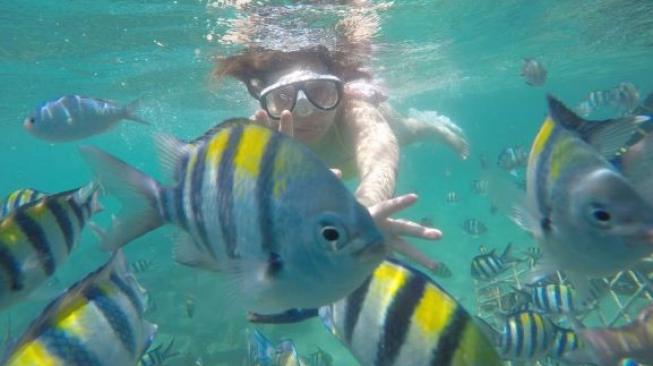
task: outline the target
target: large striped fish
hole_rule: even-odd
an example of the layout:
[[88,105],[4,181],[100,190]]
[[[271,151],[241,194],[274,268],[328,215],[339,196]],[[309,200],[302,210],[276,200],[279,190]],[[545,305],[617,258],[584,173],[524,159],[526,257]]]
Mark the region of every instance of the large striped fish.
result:
[[7,196],[3,202],[2,208],[0,212],[0,218],[7,216],[10,212],[19,207],[28,203],[30,203],[44,197],[46,194],[30,188],[23,188],[14,191]]
[[411,267],[394,260],[385,260],[359,288],[344,299],[331,305],[320,308],[320,317],[329,330],[346,345],[363,366],[399,365],[424,366],[428,365],[451,366],[493,366],[502,364],[492,345],[464,308],[426,275]]
[[610,161],[647,117],[633,117],[604,121],[586,121],[577,116],[556,99],[549,97],[549,116],[544,122],[532,145],[527,172],[528,214],[523,216],[521,221],[535,236],[546,260],[540,264],[540,272],[565,271],[570,281],[578,291],[581,299],[587,299],[589,291],[587,277],[604,277],[629,267],[653,252],[653,207],[645,201],[643,193],[651,194],[651,187],[638,187],[618,170]]
[[128,273],[128,267],[121,252],[117,252],[109,262],[74,285],[48,305],[8,352],[1,364],[5,366],[99,366],[136,365],[140,358],[151,343],[156,331],[156,326],[145,321],[142,316],[146,306],[145,292],[132,275]]
[[101,208],[97,201],[98,187],[94,182],[85,187],[44,197],[31,203],[19,207],[0,221],[0,309],[6,308],[24,298],[37,287],[46,281],[67,258],[78,242],[82,230],[91,216]]
[[391,366],[395,365],[428,366],[496,366],[503,365],[493,345],[494,338],[490,339],[485,335],[495,336],[494,331],[478,325],[460,304],[427,276],[414,268],[393,259],[386,259],[361,286],[344,299],[318,309],[295,309],[277,314],[262,314],[250,313],[249,320],[255,323],[293,323],[319,315],[326,328],[346,346],[363,366]]
[[193,238],[177,245],[176,260],[183,264],[225,273],[234,282],[242,298],[236,302],[251,310],[263,312],[276,312],[296,307],[314,308],[340,299],[359,286],[381,261],[385,253],[382,234],[376,227],[367,209],[359,204],[338,178],[307,148],[289,137],[245,120],[231,120],[219,125],[191,143],[184,143],[169,137],[159,139],[162,153],[174,179],[173,185],[164,186],[144,173],[97,149],[85,146],[82,150],[107,190],[118,194],[125,204],[123,211],[107,234],[105,246],[118,247],[147,232],[167,223],[176,224]]

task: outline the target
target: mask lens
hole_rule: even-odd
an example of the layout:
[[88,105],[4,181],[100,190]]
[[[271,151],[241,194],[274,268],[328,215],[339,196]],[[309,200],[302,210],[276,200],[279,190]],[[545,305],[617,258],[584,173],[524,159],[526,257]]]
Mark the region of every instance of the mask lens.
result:
[[267,109],[268,113],[274,118],[280,118],[281,114],[284,110],[291,110],[295,101],[296,95],[296,88],[290,84],[286,86],[282,86],[276,89],[272,90],[264,96]]
[[318,107],[324,109],[330,109],[335,107],[339,101],[339,97],[338,86],[336,82],[331,80],[314,80],[310,81],[306,81],[304,85],[304,91],[311,102]]

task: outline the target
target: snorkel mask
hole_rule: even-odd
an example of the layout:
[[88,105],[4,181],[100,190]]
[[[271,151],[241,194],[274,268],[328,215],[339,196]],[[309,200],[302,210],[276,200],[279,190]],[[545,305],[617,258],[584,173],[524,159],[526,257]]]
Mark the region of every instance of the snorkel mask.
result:
[[277,120],[281,118],[281,113],[285,110],[293,111],[296,106],[302,107],[297,111],[304,115],[310,114],[307,102],[321,110],[331,110],[337,107],[340,101],[343,90],[343,82],[336,76],[324,74],[319,74],[304,70],[298,70],[282,77],[278,81],[262,90],[259,95],[259,102],[270,118]]

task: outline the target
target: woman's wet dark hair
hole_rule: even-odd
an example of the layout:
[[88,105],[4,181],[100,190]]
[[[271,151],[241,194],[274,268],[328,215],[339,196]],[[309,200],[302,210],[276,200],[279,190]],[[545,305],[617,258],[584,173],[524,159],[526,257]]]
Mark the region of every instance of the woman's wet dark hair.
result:
[[357,79],[371,79],[371,74],[363,69],[360,61],[356,60],[353,56],[341,51],[331,51],[322,45],[311,48],[285,52],[277,50],[269,50],[261,48],[250,48],[236,55],[218,59],[213,74],[218,80],[227,77],[232,77],[244,83],[252,96],[258,98],[259,92],[266,86],[273,82],[269,76],[297,65],[321,67],[325,67],[330,74],[338,77],[345,82]]

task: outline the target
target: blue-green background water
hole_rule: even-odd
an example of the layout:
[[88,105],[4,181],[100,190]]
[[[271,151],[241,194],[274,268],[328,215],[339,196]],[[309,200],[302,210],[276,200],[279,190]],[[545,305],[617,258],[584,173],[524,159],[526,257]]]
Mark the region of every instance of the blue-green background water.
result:
[[[439,243],[414,242],[428,254],[450,265],[455,276],[439,282],[473,311],[474,302],[468,264],[480,244],[499,249],[511,240],[524,249],[531,240],[502,214],[490,214],[488,198],[472,193],[471,182],[481,177],[479,157],[483,153],[492,165],[503,146],[529,144],[545,114],[544,95],[550,91],[574,106],[590,91],[612,87],[623,81],[633,82],[644,96],[653,89],[653,2],[647,1],[461,1],[399,1],[381,14],[381,26],[372,65],[375,73],[388,87],[391,103],[398,109],[438,110],[463,127],[471,144],[472,156],[464,162],[443,145],[422,144],[402,149],[398,192],[419,192],[421,202],[406,213],[409,218],[429,217],[446,234]],[[77,144],[52,144],[33,138],[22,129],[23,118],[40,103],[67,94],[83,94],[127,102],[142,98],[142,115],[154,123],[151,127],[125,122],[108,133],[80,142],[103,147],[149,173],[160,174],[151,139],[155,132],[167,132],[182,138],[194,137],[227,117],[250,115],[256,106],[241,85],[231,81],[218,85],[209,78],[214,56],[236,52],[238,47],[217,42],[238,12],[209,1],[26,1],[0,3],[0,166],[3,172],[0,187],[1,195],[20,187],[32,187],[53,193],[87,183],[91,175],[77,151]],[[173,231],[162,228],[127,247],[129,260],[152,259],[153,268],[138,276],[158,306],[147,318],[159,324],[160,341],[175,336],[181,349],[203,357],[207,365],[219,364],[217,351],[245,347],[245,320],[226,305],[224,287],[215,276],[174,265],[171,257]],[[272,338],[293,337],[302,353],[313,352],[318,344],[335,356],[337,365],[355,364],[350,355],[315,321],[300,325],[262,328]],[[79,248],[57,275],[67,285],[102,263],[107,255],[99,251],[95,240],[88,232]],[[548,83],[538,88],[528,87],[519,75],[522,57],[537,57],[549,71]],[[39,312],[45,300],[36,299],[0,315],[0,330],[9,316],[18,329]],[[477,218],[489,226],[489,231],[476,240],[462,231],[461,224],[467,218]],[[189,297],[195,302],[196,315],[188,319],[184,304]],[[452,190],[462,198],[457,205],[446,204],[445,195]],[[119,206],[110,198],[104,198],[107,211],[114,212]],[[101,224],[108,223],[108,212],[98,216]]]

